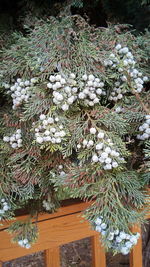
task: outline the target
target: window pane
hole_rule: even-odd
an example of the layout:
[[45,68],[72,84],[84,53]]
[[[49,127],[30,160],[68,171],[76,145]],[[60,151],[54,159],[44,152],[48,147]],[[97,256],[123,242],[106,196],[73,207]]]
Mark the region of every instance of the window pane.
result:
[[36,253],[32,254],[19,258],[16,259],[9,262],[5,262],[2,266],[3,267],[32,267],[30,266],[35,267],[45,267],[44,252],[41,251],[41,252]]
[[142,236],[143,252],[143,267],[150,267],[150,220],[148,220],[148,223],[143,226],[142,229]]
[[113,255],[112,253],[106,253],[106,262],[107,262],[106,266],[109,267],[127,267],[131,266],[129,264],[129,255],[126,255],[118,254],[114,256]]
[[91,242],[90,238],[87,238],[74,242],[61,246],[61,267],[92,267],[92,263],[91,246]]

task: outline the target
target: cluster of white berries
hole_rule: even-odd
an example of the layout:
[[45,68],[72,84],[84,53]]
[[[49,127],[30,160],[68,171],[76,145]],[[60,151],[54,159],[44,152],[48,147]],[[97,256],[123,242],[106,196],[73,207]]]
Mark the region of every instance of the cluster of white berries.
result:
[[0,211],[0,220],[2,220],[2,217],[6,214],[8,210],[10,210],[11,207],[10,206],[5,199],[2,198],[0,202],[1,202],[0,205],[1,206]]
[[77,93],[78,89],[76,86],[77,83],[75,79],[76,75],[74,73],[70,73],[69,77],[66,78],[61,75],[62,74],[50,75],[49,79],[50,81],[47,85],[48,88],[53,90],[53,100],[54,104],[59,105],[59,106],[63,111],[67,111],[68,110],[70,105],[77,99]]
[[95,227],[95,230],[99,232],[103,237],[103,238],[107,240],[107,245],[109,241],[109,248],[114,250],[118,252],[118,253],[122,253],[123,255],[127,255],[130,251],[133,246],[137,244],[137,241],[140,236],[140,234],[139,233],[133,234],[128,234],[123,231],[121,231],[118,229],[112,231],[108,230],[108,226],[107,224],[103,222],[103,218],[102,217],[98,217],[95,221],[94,223]]
[[51,206],[49,202],[45,200],[43,200],[42,204],[44,209],[47,211],[50,211],[51,210]]
[[30,244],[28,239],[26,238],[24,239],[18,240],[18,245],[24,248],[29,249],[31,248],[31,244]]
[[137,138],[141,140],[145,140],[150,138],[150,115],[146,115],[145,118],[145,122],[139,127],[139,131],[144,133],[140,134],[142,135],[138,134],[137,137]]
[[106,93],[104,90],[104,82],[99,79],[101,78],[97,78],[92,75],[93,74],[88,75],[86,74],[82,75],[82,81],[78,83],[75,79],[76,75],[72,73],[66,78],[59,74],[53,75],[51,75],[49,79],[50,81],[47,85],[48,88],[53,90],[53,102],[57,105],[59,105],[63,111],[67,111],[69,108],[69,106],[73,104],[77,99],[80,100],[84,101],[84,104],[89,106],[93,106],[98,103],[99,103],[101,94],[102,95],[106,95]]
[[22,79],[18,78],[14,85],[10,86],[9,84],[4,84],[5,89],[9,89],[8,92],[9,93],[10,93],[13,100],[13,104],[12,108],[15,109],[22,104],[23,101],[28,102],[28,100],[31,94],[31,88],[37,81],[37,79],[35,78],[31,78],[31,80],[27,80],[23,81]]
[[15,148],[19,148],[22,147],[22,142],[21,129],[17,129],[15,133],[11,136],[9,137],[10,136],[5,136],[3,137],[3,141],[6,142],[10,143],[11,147],[15,149]]
[[45,142],[50,142],[54,144],[56,143],[57,144],[61,143],[63,138],[66,136],[66,132],[62,129],[64,128],[62,124],[59,122],[59,118],[57,117],[52,117],[47,115],[47,117],[45,114],[41,114],[40,116],[40,120],[41,122],[37,128],[35,128],[35,132],[36,142],[40,144],[44,143]]
[[134,91],[139,93],[142,91],[144,82],[148,82],[148,77],[146,76],[143,77],[143,74],[135,68],[136,61],[134,59],[133,54],[129,51],[128,47],[122,47],[121,44],[117,44],[115,48],[115,49],[114,53],[111,53],[108,59],[104,61],[104,66],[109,67],[119,73],[120,73],[119,78],[119,80],[114,83],[114,87],[109,97],[109,100],[112,100],[116,102],[116,101],[121,99],[126,92],[127,90],[128,81],[128,77],[130,77],[130,87],[135,90]]
[[98,162],[102,165],[104,170],[110,170],[113,168],[117,168],[119,164],[119,163],[124,161],[124,158],[121,158],[119,152],[114,149],[114,145],[111,140],[112,139],[107,138],[106,134],[103,132],[97,132],[96,128],[92,127],[91,129],[90,127],[90,134],[94,136],[94,138],[96,134],[96,140],[97,138],[96,145],[92,139],[90,140],[84,139],[82,142],[82,146],[81,144],[78,144],[77,147],[79,150],[83,145],[83,148],[92,148],[92,153],[94,150],[94,153],[92,157],[92,162],[94,163],[98,163]]
[[119,82],[115,82],[115,87],[114,87],[112,92],[110,94],[109,98],[108,98],[111,102],[112,100],[116,102],[121,99],[122,99],[124,94],[125,94],[127,90],[126,89],[121,87],[121,83]]
[[64,170],[64,166],[63,165],[59,165],[58,168],[58,173],[60,177],[62,177],[66,175],[66,172]]
[[106,93],[104,89],[104,82],[99,79],[101,78],[97,78],[93,75],[92,74],[88,75],[84,74],[82,77],[82,81],[79,86],[80,87],[80,91],[78,95],[78,97],[79,99],[84,101],[84,104],[89,106],[93,106],[98,103],[99,103],[101,95],[106,95]]
[[115,108],[115,112],[118,113],[124,112],[124,108],[120,107],[122,106],[118,106]]
[[50,173],[53,179],[54,178],[55,178],[59,176],[61,178],[65,177],[66,176],[66,172],[64,170],[64,166],[62,165],[58,165],[55,170],[57,170],[57,172],[51,171],[50,172]]

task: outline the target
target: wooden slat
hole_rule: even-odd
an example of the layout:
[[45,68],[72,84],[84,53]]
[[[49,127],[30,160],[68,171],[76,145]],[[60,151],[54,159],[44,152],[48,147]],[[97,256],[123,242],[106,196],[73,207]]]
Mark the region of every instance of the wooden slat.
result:
[[105,252],[102,246],[101,247],[100,237],[99,239],[99,234],[95,234],[97,235],[92,236],[92,263],[92,267],[106,267],[106,259]]
[[[75,202],[67,206],[62,207],[57,210],[57,212],[50,214],[46,213],[44,214],[39,214],[38,220],[39,222],[42,221],[52,219],[63,216],[68,216],[66,215],[82,211],[86,209],[92,202],[84,202],[78,201],[78,203]],[[14,221],[8,221],[3,223],[3,226],[0,226],[0,230],[10,227],[8,226]],[[29,215],[24,215],[22,216],[18,216],[17,215],[16,220],[25,220],[28,216]]]
[[132,227],[132,231],[133,233],[138,232],[140,233],[141,237],[140,237],[136,246],[134,246],[130,254],[130,267],[141,267],[143,266],[142,261],[142,237],[141,228],[135,225],[136,226]]
[[10,240],[10,236],[7,232],[3,231],[0,232],[0,240],[3,240],[3,242],[0,242],[0,260],[4,261],[8,261],[25,255],[55,247],[71,242],[95,235],[97,232],[94,231],[90,229],[89,224],[86,220],[82,223],[80,222],[84,220],[79,216],[80,214],[79,212],[78,214],[74,214],[66,216],[40,222],[38,224],[39,234],[39,238],[36,244],[32,246],[32,248],[28,250],[20,247],[16,244],[12,244]]
[[48,267],[60,267],[60,251],[59,247],[55,247],[50,249],[45,250],[45,266]]
[[[23,256],[36,252],[43,250],[47,250],[46,255],[46,259],[54,259],[51,252],[54,251],[56,255],[59,251],[55,250],[61,245],[88,237],[92,237],[93,263],[92,267],[106,267],[106,262],[105,255],[104,251],[99,243],[99,236],[96,231],[91,230],[88,221],[80,222],[84,220],[79,216],[83,210],[87,208],[91,203],[84,203],[80,201],[75,201],[73,204],[71,201],[70,205],[65,205],[59,209],[56,213],[50,214],[41,214],[38,221],[39,237],[38,241],[32,248],[28,250],[20,247],[16,244],[12,244],[10,240],[10,235],[2,229],[7,228],[11,222],[5,223],[0,232],[0,261],[4,262]],[[140,238],[137,245],[133,249],[130,258],[130,267],[142,267],[142,242]],[[141,230],[136,226],[131,229],[135,232],[141,232]],[[27,215],[17,217],[17,219],[22,220],[26,219]],[[3,265],[0,262],[0,267]]]

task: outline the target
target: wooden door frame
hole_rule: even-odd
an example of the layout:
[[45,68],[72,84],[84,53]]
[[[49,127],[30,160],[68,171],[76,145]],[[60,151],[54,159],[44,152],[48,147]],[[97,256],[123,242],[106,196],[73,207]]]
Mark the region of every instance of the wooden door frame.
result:
[[[28,250],[19,246],[18,244],[11,243],[10,238],[10,234],[5,231],[9,226],[11,222],[5,222],[3,226],[0,227],[0,267],[1,267],[3,262],[9,261],[30,254],[40,251],[45,251],[45,258],[47,267],[60,267],[60,258],[59,247],[67,243],[79,240],[84,238],[91,237],[92,245],[92,253],[93,259],[92,267],[106,267],[106,259],[105,252],[99,240],[99,233],[91,229],[89,222],[82,218],[82,213],[92,202],[83,202],[79,200],[70,201],[64,201],[58,211],[52,214],[40,214],[37,222],[39,231],[39,238],[37,242]],[[130,267],[142,267],[142,239],[140,238],[136,246],[135,245],[130,254]],[[17,216],[15,220],[25,220],[27,217],[27,215]],[[134,226],[132,230],[135,232],[141,232],[141,228]]]

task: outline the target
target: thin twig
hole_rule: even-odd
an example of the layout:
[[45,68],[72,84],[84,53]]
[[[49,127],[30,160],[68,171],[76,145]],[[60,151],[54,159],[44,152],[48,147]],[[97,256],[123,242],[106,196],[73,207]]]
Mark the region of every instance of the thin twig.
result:
[[144,111],[148,114],[150,114],[150,111],[143,102],[140,96],[137,92],[134,92],[135,95],[137,100],[139,101]]

